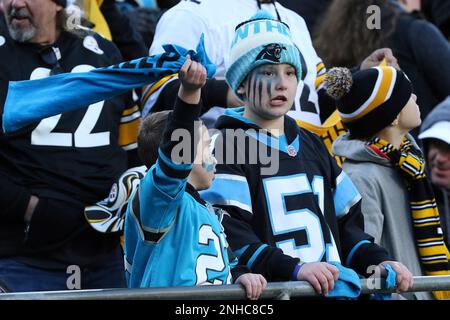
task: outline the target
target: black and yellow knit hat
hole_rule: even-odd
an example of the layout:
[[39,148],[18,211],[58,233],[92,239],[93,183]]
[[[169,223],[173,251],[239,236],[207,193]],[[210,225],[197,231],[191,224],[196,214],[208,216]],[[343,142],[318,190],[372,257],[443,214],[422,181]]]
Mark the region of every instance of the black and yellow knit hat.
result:
[[412,87],[411,83],[405,74],[401,71],[389,66],[380,66],[358,71],[352,75],[349,69],[345,68],[334,68],[329,71],[325,78],[325,86],[328,94],[337,101],[337,108],[343,122],[353,136],[367,138],[372,136],[384,128],[391,124],[404,107],[410,98],[412,93]]

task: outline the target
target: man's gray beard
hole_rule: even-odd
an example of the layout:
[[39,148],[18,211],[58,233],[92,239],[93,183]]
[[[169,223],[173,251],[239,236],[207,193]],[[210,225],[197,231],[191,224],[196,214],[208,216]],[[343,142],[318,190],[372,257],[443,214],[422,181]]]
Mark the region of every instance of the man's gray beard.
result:
[[32,25],[31,25],[27,28],[24,31],[22,28],[18,28],[14,27],[11,23],[7,22],[9,33],[12,39],[18,42],[24,43],[32,39],[36,34],[36,28]]

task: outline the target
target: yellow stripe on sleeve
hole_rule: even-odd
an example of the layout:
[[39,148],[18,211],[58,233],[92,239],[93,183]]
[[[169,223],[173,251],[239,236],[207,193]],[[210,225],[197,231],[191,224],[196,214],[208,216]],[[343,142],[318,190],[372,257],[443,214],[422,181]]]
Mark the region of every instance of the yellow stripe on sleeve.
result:
[[119,145],[122,146],[126,146],[136,142],[137,140],[138,135],[141,121],[141,118],[138,118],[134,120],[126,123],[121,123],[119,126]]
[[169,80],[179,75],[176,73],[171,75],[170,75],[163,78],[156,82],[151,85],[149,90],[146,92],[142,98],[142,105],[145,105],[149,97],[162,86]]

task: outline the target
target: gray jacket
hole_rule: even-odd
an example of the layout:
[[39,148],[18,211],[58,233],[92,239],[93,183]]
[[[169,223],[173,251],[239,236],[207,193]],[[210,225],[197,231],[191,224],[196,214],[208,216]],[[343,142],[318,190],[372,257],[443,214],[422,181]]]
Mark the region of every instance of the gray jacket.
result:
[[[423,275],[415,243],[407,191],[400,175],[387,159],[383,158],[367,147],[364,141],[350,139],[349,133],[338,138],[333,145],[333,151],[336,155],[346,157],[342,168],[350,177],[361,194],[362,198],[362,210],[364,218],[365,231],[374,237],[376,243],[384,247],[394,259],[402,263],[416,276]],[[432,294],[425,292],[402,294],[402,297],[397,296],[394,298],[421,299],[433,299]],[[411,140],[415,143],[412,137],[408,136]]]
[[[433,185],[439,210],[441,220],[441,224],[444,232],[446,242],[448,247],[450,247],[450,195],[449,190]],[[420,129],[420,133],[422,133],[431,127],[438,122],[443,121],[450,121],[450,96],[449,96],[433,109],[424,120]],[[427,139],[423,139],[422,142],[424,150],[427,152]]]

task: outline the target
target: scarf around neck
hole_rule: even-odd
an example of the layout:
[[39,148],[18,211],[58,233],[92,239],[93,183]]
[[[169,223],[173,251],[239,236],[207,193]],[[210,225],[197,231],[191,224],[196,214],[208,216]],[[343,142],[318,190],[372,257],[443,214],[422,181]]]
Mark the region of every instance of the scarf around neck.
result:
[[[434,276],[441,275],[450,275],[450,268],[449,261],[450,255],[444,241],[439,214],[434,194],[430,180],[427,177],[425,171],[425,162],[421,151],[415,147],[409,139],[405,137],[399,149],[397,149],[390,143],[378,137],[375,137],[368,142],[368,146],[378,154],[389,160],[399,172],[404,181],[408,191],[409,197],[410,211],[412,219],[415,241],[419,255],[422,268],[426,275]],[[433,294],[436,299],[450,299],[450,291],[434,291]]]

